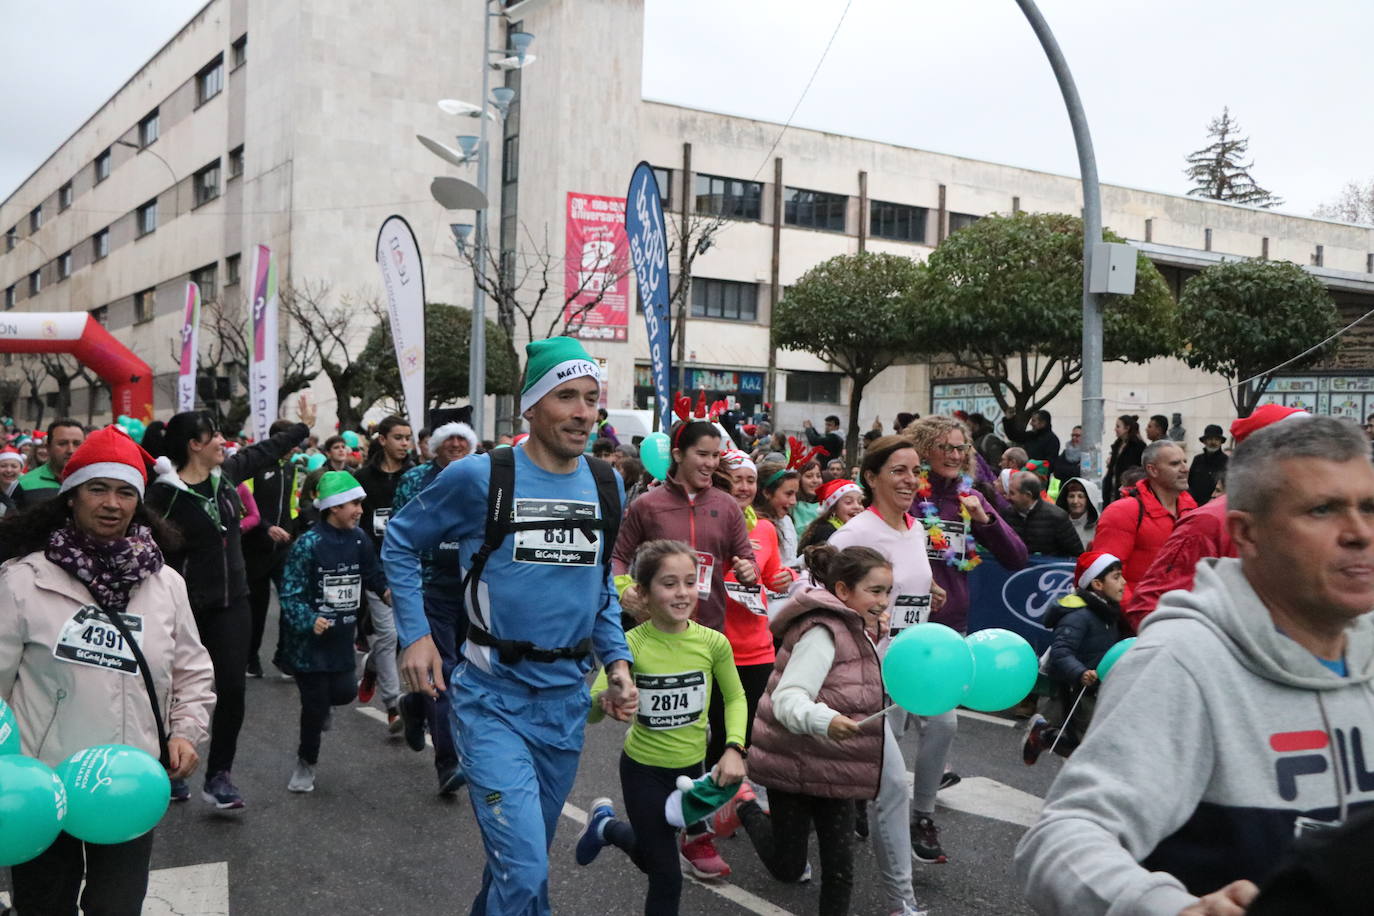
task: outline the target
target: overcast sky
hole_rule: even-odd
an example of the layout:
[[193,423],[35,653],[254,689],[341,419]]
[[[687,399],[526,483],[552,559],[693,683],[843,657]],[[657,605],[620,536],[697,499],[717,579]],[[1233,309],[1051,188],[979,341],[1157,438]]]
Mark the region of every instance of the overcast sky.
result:
[[[1335,195],[1346,181],[1374,179],[1374,121],[1365,114],[1374,71],[1367,45],[1374,30],[1374,2],[1350,0],[1039,0],[1074,73],[1086,106],[1103,181],[1183,194],[1189,186],[1181,173],[1185,154],[1204,145],[1207,121],[1228,105],[1250,139],[1256,181],[1286,199],[1285,211],[1304,214]],[[794,124],[1065,174],[1078,174],[1072,136],[1058,90],[1042,52],[1014,0],[855,0]],[[0,97],[0,199],[7,195],[201,7],[204,0],[43,0],[0,0],[0,71],[7,89]],[[643,93],[646,97],[782,122],[792,110],[846,5],[841,0],[647,0]]]

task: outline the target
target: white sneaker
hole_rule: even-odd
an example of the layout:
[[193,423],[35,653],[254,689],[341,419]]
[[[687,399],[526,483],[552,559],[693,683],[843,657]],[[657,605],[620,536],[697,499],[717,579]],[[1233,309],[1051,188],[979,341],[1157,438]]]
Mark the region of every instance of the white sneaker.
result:
[[297,793],[305,793],[312,792],[315,787],[315,767],[298,758],[297,763],[288,783],[288,790]]
[[927,909],[914,907],[910,902],[904,902],[901,909],[891,910],[889,916],[928,916],[929,912]]

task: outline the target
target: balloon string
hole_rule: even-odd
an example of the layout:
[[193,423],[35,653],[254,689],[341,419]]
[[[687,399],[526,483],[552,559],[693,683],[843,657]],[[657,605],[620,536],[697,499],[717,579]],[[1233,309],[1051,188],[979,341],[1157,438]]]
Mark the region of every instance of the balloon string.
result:
[[1053,742],[1048,750],[1052,754],[1064,732],[1072,720],[1080,701],[1086,693],[1089,685],[1083,685],[1077,697],[1072,705],[1069,713],[1060,727]]
[[856,723],[857,727],[861,727],[869,722],[882,717],[890,711],[898,708],[899,704],[894,703],[877,712],[863,719]]

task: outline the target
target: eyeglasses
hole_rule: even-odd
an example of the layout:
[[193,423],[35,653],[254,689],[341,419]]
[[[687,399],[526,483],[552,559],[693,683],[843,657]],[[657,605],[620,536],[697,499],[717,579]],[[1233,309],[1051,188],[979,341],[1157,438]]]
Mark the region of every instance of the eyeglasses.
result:
[[934,446],[939,450],[947,454],[963,454],[967,452],[971,449],[971,445],[967,444],[962,444],[958,445],[947,443],[941,443]]

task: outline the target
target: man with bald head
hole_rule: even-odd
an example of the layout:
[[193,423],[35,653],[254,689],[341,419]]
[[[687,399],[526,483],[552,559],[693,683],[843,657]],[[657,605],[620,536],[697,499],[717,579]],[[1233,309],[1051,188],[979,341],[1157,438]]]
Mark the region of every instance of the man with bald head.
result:
[[1028,471],[1019,471],[1010,475],[1007,498],[1014,510],[1006,514],[1006,522],[1023,541],[1028,552],[1056,556],[1077,557],[1082,550],[1082,542],[1067,512],[1042,498],[1042,485],[1038,475]]

